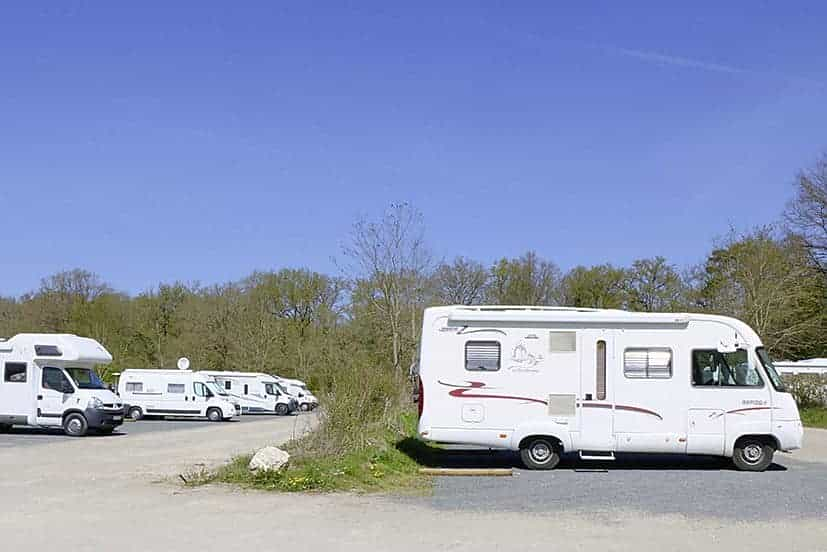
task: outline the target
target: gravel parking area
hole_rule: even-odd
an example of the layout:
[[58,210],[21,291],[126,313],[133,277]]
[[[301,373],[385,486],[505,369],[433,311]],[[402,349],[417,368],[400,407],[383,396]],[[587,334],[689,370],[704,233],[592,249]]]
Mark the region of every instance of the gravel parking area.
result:
[[[265,414],[260,415],[255,414],[236,417],[230,421],[218,422],[210,422],[205,419],[182,418],[152,419],[144,419],[137,422],[127,421],[111,435],[97,435],[91,434],[85,438],[98,439],[114,439],[126,435],[138,435],[146,433],[186,430],[208,427],[216,423],[225,424],[253,423],[275,418],[275,415]],[[16,427],[6,433],[0,434],[0,450],[18,447],[60,442],[73,439],[67,436],[59,429],[48,429]],[[300,416],[305,414],[297,414],[294,416]],[[289,416],[285,419],[293,418]]]
[[[219,464],[232,456],[283,441],[313,426],[315,414],[283,418],[272,417],[231,424],[183,423],[192,430],[162,431],[151,425],[145,433],[111,438],[60,439],[35,446],[0,447],[0,533],[3,550],[36,551],[59,548],[79,552],[116,548],[124,552],[153,550],[220,551],[253,548],[266,550],[287,546],[293,551],[356,551],[392,549],[396,552],[431,550],[471,551],[504,550],[688,551],[788,550],[809,552],[827,549],[827,517],[824,506],[827,471],[827,432],[807,431],[804,450],[792,456],[779,455],[775,469],[757,474],[734,472],[721,460],[628,457],[604,468],[567,459],[557,472],[529,472],[521,470],[512,478],[436,478],[433,495],[406,497],[266,493],[247,491],[220,485],[191,488],[183,487],[176,475]],[[491,458],[464,452],[462,462],[492,465]],[[498,454],[492,464],[514,464],[513,455]]]

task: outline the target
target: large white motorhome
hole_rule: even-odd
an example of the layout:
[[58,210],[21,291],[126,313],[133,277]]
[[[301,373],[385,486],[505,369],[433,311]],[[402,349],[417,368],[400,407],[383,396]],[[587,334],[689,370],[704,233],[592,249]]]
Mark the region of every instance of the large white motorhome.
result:
[[158,369],[126,369],[120,375],[118,386],[119,394],[128,405],[128,415],[136,421],[146,416],[173,417],[204,417],[215,422],[232,419],[236,415],[241,413],[239,404],[224,392],[211,376],[190,370]]
[[273,413],[281,415],[288,415],[297,409],[299,405],[298,401],[279,383],[278,379],[268,374],[247,372],[217,371],[201,371],[201,373],[214,378],[219,387],[239,401],[243,413]]
[[16,425],[62,428],[68,436],[83,436],[89,429],[109,434],[123,422],[124,408],[120,399],[108,389],[95,371],[95,366],[112,362],[111,354],[96,340],[66,334],[19,334],[7,340],[0,340],[0,367],[2,374],[0,381],[0,433]]
[[417,373],[419,377],[419,434],[424,440],[518,450],[528,469],[551,469],[564,452],[579,453],[582,459],[612,459],[617,452],[698,454],[731,457],[738,469],[760,471],[770,466],[775,450],[789,451],[802,446],[803,428],[795,402],[785,389],[757,334],[743,322],[722,316],[543,307],[476,307],[452,306],[425,309]]
[[287,389],[289,393],[297,399],[300,409],[304,411],[311,411],[318,407],[319,402],[316,396],[311,392],[303,381],[295,379],[282,378],[278,377],[279,382]]

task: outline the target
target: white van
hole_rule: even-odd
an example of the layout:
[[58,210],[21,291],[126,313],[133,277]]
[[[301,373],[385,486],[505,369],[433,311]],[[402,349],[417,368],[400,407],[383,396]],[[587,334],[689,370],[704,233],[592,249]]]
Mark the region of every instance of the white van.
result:
[[288,391],[281,386],[276,378],[267,374],[246,372],[218,371],[201,371],[201,373],[214,378],[219,387],[239,402],[243,413],[273,413],[281,415],[290,414],[298,408],[298,401],[292,397]]
[[729,317],[695,314],[643,313],[607,310],[536,307],[472,307],[456,306],[425,309],[419,363],[419,435],[425,440],[519,450],[527,468],[550,469],[558,463],[561,453],[575,452],[585,459],[612,460],[616,452],[700,454],[731,457],[738,469],[760,471],[770,466],[775,450],[789,451],[802,446],[803,428],[795,402],[786,391],[757,334],[745,324]]
[[95,371],[95,365],[111,363],[113,357],[98,341],[69,334],[19,334],[7,340],[0,340],[0,368],[2,375],[0,382],[0,432],[9,430],[13,425],[48,427],[61,427],[68,436],[83,436],[90,430],[109,433],[123,423],[124,407],[120,399],[106,387]]
[[306,384],[302,380],[283,378],[277,378],[280,383],[286,388],[289,393],[297,399],[299,407],[302,411],[311,411],[318,407],[319,403],[318,399],[309,390]]
[[213,378],[204,374],[187,370],[159,369],[127,369],[120,374],[118,386],[119,394],[128,406],[128,416],[134,420],[138,420],[145,416],[191,417],[205,417],[214,422],[231,419],[236,415],[241,413],[240,405],[220,389]]

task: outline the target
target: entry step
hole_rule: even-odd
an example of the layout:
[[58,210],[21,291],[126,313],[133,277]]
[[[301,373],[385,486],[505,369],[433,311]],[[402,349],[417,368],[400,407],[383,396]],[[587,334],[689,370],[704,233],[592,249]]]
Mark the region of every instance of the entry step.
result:
[[615,457],[614,452],[610,451],[579,451],[579,455],[581,459],[586,460],[595,460],[614,461]]

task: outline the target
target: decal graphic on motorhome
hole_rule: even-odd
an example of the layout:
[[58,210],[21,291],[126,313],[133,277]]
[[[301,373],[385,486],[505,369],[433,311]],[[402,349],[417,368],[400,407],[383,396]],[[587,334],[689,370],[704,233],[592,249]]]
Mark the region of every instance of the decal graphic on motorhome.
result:
[[[451,384],[438,380],[439,384],[444,386],[454,388],[448,393],[451,397],[460,398],[484,398],[513,400],[525,402],[530,402],[548,405],[547,401],[540,399],[518,396],[490,394],[474,392],[476,390],[493,390],[496,388],[488,388],[484,382],[466,381],[467,385],[461,385]],[[581,403],[577,402],[576,407],[591,408],[604,408],[646,414],[656,417],[660,420],[663,420],[662,416],[656,412],[640,407],[625,405],[613,405],[609,403],[585,402]]]

